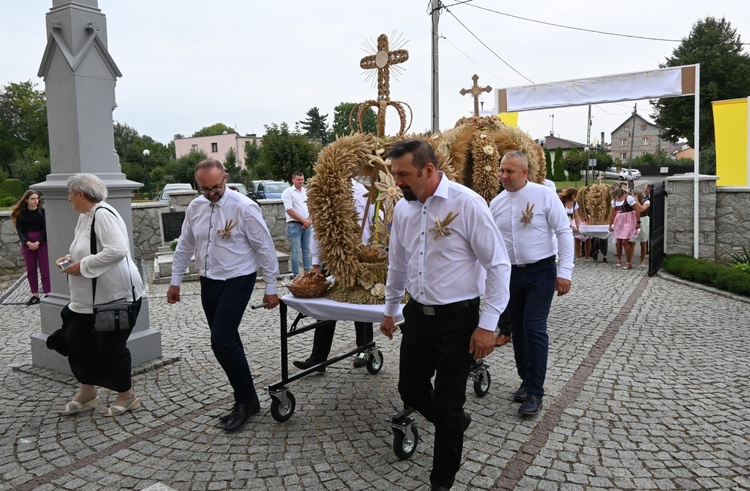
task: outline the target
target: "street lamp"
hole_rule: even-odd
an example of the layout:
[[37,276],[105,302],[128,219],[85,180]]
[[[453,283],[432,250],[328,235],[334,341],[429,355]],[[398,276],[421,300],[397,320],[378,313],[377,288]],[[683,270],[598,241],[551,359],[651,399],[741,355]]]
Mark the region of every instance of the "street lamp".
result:
[[585,186],[588,186],[589,163],[589,153],[590,149],[587,145],[584,149],[586,154],[585,171]]
[[148,149],[144,149],[143,154],[147,161],[144,187],[146,188],[148,194],[148,198],[151,199],[151,194],[149,185],[150,163],[150,150]]

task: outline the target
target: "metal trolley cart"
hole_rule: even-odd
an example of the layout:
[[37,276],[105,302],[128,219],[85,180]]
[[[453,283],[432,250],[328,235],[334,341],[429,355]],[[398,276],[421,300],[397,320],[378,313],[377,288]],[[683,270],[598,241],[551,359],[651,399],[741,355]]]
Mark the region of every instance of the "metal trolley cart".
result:
[[[363,305],[338,302],[324,298],[300,298],[285,294],[281,299],[280,306],[281,372],[281,381],[265,387],[272,399],[271,414],[276,421],[283,422],[291,418],[296,408],[296,401],[292,392],[287,388],[288,384],[348,357],[361,353],[366,353],[368,360],[366,367],[369,373],[378,374],[383,365],[383,355],[374,341],[330,358],[326,361],[289,376],[288,339],[314,329],[331,320],[370,322],[377,323],[383,320],[384,305]],[[295,309],[298,313],[292,324],[288,329],[287,314],[288,307]],[[306,325],[300,325],[300,321],[307,317],[320,320]],[[396,320],[401,323],[404,319],[399,312]]]

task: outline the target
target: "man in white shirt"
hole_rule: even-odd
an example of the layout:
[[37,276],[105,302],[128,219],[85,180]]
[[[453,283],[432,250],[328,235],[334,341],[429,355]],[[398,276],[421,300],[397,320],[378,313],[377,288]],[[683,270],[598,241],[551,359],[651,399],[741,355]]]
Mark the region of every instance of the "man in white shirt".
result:
[[201,299],[211,334],[211,347],[217,359],[227,375],[234,392],[235,403],[231,413],[221,416],[220,420],[228,433],[237,430],[245,424],[249,416],[260,411],[260,406],[249,366],[239,334],[238,329],[255,284],[258,269],[261,269],[266,285],[263,300],[267,308],[275,308],[279,303],[276,284],[278,265],[274,244],[258,205],[240,193],[226,191],[227,175],[222,164],[215,160],[204,160],[195,166],[195,180],[202,195],[192,201],[187,209],[178,243],[174,254],[171,284],[167,292],[167,302],[173,304],[180,301],[180,284],[193,254],[200,275]]
[[290,239],[292,270],[294,278],[299,274],[299,259],[301,250],[303,263],[303,268],[306,272],[311,269],[310,243],[312,234],[311,222],[307,205],[307,196],[304,186],[304,174],[298,171],[292,174],[292,186],[284,190],[281,197],[286,214],[286,221],[287,233]]
[[[522,403],[518,411],[521,415],[535,415],[541,410],[547,366],[548,348],[547,319],[554,294],[564,295],[570,290],[573,267],[573,236],[564,207],[558,196],[542,185],[527,181],[528,171],[528,160],[522,151],[511,151],[503,156],[500,167],[501,181],[504,189],[490,204],[490,210],[505,242],[512,267],[508,307],[517,372],[522,381],[520,388],[513,393],[514,400]],[[559,260],[559,271],[555,262],[556,252]],[[552,242],[557,237],[557,248]]]
[[[435,442],[430,482],[433,490],[450,489],[460,467],[464,432],[472,420],[463,410],[467,380],[472,360],[486,357],[494,350],[494,333],[500,314],[507,304],[510,266],[503,242],[483,198],[473,191],[448,179],[437,167],[434,151],[427,142],[415,139],[398,142],[390,151],[391,171],[405,196],[395,207],[389,247],[389,265],[386,289],[385,315],[380,329],[390,340],[397,328],[394,317],[407,288],[412,298],[403,310],[402,342],[400,351],[399,392],[405,405],[414,408],[435,425]],[[479,297],[484,296],[483,310],[480,318]],[[435,375],[434,390],[430,380]]]

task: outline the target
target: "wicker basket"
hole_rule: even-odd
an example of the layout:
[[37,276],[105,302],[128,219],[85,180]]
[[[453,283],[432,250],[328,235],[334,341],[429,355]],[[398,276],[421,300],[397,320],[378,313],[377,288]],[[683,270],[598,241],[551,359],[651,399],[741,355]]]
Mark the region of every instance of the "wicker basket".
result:
[[293,296],[300,298],[315,298],[323,296],[331,285],[331,282],[326,280],[322,282],[308,283],[300,284],[290,283],[287,287]]

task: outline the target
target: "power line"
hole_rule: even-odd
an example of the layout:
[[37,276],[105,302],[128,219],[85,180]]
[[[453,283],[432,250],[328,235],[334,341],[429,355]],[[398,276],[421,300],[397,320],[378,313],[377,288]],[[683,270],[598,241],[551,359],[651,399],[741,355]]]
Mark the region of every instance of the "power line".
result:
[[487,69],[485,67],[475,60],[444,36],[440,34],[440,38],[441,38],[451,45],[458,51],[471,61],[476,64],[485,71],[497,79],[504,84],[508,84],[507,82]]
[[520,76],[529,82],[533,84],[534,82],[520,72],[501,57],[477,36],[462,22],[455,16],[449,8],[445,8],[446,12],[447,12],[465,29],[481,44],[495,56],[507,66]]
[[[560,28],[611,36],[654,41],[672,42],[679,43],[683,41],[680,40],[641,36],[609,32],[570,26],[537,20],[494,10],[484,7],[466,3],[471,7],[509,17],[534,23],[556,27]],[[744,45],[750,44],[750,43],[741,43]]]

